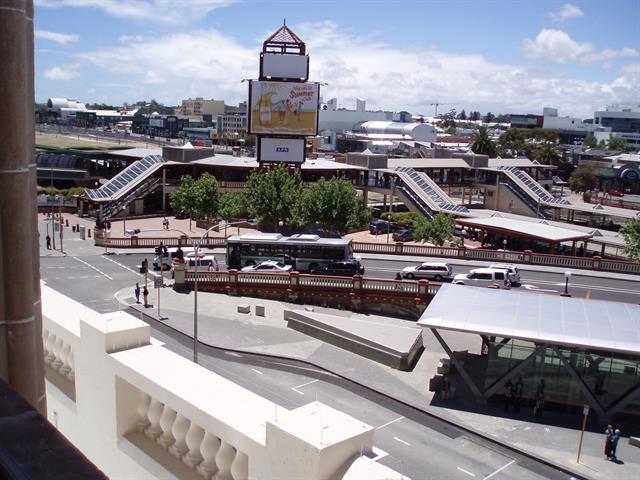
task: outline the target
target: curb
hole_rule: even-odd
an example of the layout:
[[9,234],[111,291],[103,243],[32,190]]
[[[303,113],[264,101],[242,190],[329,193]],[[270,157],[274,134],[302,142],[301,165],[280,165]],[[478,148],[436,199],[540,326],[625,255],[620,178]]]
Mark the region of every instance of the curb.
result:
[[[510,451],[560,471],[580,480],[591,480],[591,479],[565,466],[556,463],[550,460],[536,456],[511,444],[500,441],[493,437],[460,423],[439,416],[414,405],[393,397],[372,387],[333,371],[325,367],[306,360],[285,356],[247,351],[243,350],[217,346],[198,340],[198,343],[218,351],[235,353],[255,357],[260,357],[308,366],[332,375],[390,400],[456,428]],[[146,318],[166,327],[187,338],[193,340],[193,336],[189,335],[175,327],[167,324],[143,311],[136,309],[132,305],[128,305],[125,311],[132,311],[137,314],[141,314]]]

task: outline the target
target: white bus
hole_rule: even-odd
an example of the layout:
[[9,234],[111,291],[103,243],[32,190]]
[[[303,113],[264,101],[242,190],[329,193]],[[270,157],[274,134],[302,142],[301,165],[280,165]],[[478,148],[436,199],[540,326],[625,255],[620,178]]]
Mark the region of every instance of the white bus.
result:
[[353,249],[351,240],[339,238],[322,238],[317,235],[307,234],[298,234],[287,237],[277,233],[254,233],[238,236],[232,236],[227,239],[227,245],[226,260],[228,269],[240,269],[245,266],[256,265],[264,261],[273,260],[292,266],[295,271],[308,271],[317,269],[336,261],[353,259]]

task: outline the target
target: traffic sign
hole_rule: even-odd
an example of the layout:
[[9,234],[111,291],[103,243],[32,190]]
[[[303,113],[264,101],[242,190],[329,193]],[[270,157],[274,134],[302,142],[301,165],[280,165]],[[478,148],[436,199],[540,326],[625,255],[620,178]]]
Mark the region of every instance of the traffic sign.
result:
[[163,280],[161,277],[157,276],[158,277],[154,277],[154,288],[162,288],[163,286]]

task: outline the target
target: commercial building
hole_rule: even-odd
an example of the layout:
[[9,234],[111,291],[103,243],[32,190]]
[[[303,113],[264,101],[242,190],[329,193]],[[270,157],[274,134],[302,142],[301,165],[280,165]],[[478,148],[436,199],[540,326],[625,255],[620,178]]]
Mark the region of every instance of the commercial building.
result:
[[605,110],[594,112],[594,123],[599,126],[606,127],[610,130],[612,136],[624,139],[627,145],[636,147],[640,146],[640,105],[627,106],[613,105],[608,105]]
[[194,99],[188,99],[182,100],[182,114],[186,116],[195,116],[210,115],[214,117],[225,113],[225,106],[223,100],[206,100],[201,97],[197,97]]

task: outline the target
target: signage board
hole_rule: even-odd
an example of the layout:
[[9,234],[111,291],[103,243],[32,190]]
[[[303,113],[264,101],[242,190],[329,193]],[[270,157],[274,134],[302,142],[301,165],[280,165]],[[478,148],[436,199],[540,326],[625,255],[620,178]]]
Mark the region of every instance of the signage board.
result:
[[154,127],[163,127],[163,118],[150,118],[149,121],[149,126]]
[[303,55],[282,54],[270,53],[263,53],[261,57],[261,68],[260,77],[266,79],[278,80],[293,79],[305,81],[308,79],[309,65],[309,55]]
[[318,126],[319,83],[305,83],[258,81],[251,81],[249,87],[249,134],[259,134],[313,136],[317,134]]
[[154,277],[154,288],[162,288],[163,286],[163,280],[161,277],[157,276],[158,277]]
[[305,138],[283,138],[261,137],[260,141],[259,156],[258,160],[264,162],[273,162],[302,163],[305,159]]

